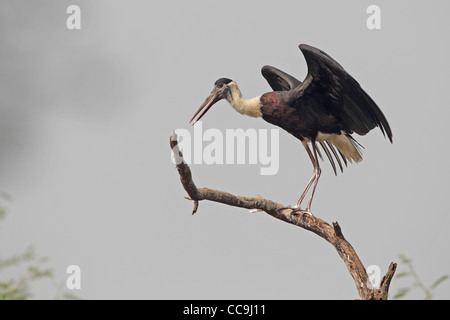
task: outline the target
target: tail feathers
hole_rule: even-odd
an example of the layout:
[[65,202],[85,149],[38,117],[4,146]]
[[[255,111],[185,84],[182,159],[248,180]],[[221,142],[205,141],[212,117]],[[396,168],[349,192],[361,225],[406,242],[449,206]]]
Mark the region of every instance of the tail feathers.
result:
[[[331,165],[332,165],[335,175],[337,175],[337,172],[335,163],[331,154],[327,146],[324,141],[321,141],[319,142],[324,151],[327,156],[329,160]],[[336,158],[338,160],[341,171],[342,173],[342,166],[340,162],[339,163],[339,158]],[[336,153],[335,156],[336,157]]]
[[332,144],[339,152],[343,158],[343,159],[346,164],[346,158],[350,163],[354,162],[358,163],[358,162],[362,161],[362,150],[363,146],[356,141],[351,135],[347,134],[342,134],[338,135],[334,135],[327,141]]

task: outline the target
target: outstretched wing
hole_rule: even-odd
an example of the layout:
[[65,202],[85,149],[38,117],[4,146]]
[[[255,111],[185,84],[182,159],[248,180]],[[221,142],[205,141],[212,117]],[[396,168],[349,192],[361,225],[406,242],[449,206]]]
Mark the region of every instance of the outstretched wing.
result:
[[300,85],[302,82],[290,75],[274,67],[266,65],[261,70],[262,74],[269,84],[274,91],[288,91]]
[[[289,91],[295,88],[300,86],[302,82],[290,75],[274,67],[265,65],[261,71],[271,87],[275,91]],[[321,141],[320,144],[328,158],[333,168],[335,174],[337,174],[336,167],[332,154],[335,157],[340,168],[341,172],[343,172],[343,166],[337,153],[338,152],[341,156],[346,166],[347,166],[347,162],[345,157],[341,154],[339,150],[336,151],[332,144],[328,143],[328,145]],[[322,158],[322,156],[319,151],[320,158]],[[330,153],[330,148],[331,150],[332,153]]]
[[307,95],[310,100],[320,101],[322,105],[332,114],[344,124],[345,130],[349,134],[354,132],[360,135],[364,135],[374,128],[379,127],[384,135],[392,142],[392,131],[384,115],[377,105],[361,87],[357,81],[344,70],[342,66],[327,54],[320,50],[309,45],[301,44],[299,47],[305,57],[308,68],[308,74],[303,84],[292,91],[300,100],[303,95]]

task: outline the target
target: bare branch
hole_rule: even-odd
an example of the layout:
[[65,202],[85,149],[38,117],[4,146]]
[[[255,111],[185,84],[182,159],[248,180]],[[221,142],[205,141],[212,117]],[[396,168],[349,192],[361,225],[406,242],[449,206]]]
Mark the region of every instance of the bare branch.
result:
[[265,198],[259,195],[256,197],[247,197],[234,195],[223,191],[206,188],[197,188],[192,178],[192,174],[189,167],[184,161],[182,153],[179,149],[177,136],[174,132],[170,138],[170,145],[173,151],[177,169],[180,175],[180,180],[189,197],[186,198],[194,201],[194,208],[192,214],[196,213],[199,205],[199,201],[206,200],[217,202],[232,206],[248,209],[254,209],[265,212],[273,217],[315,233],[333,245],[337,252],[344,262],[355,282],[360,298],[364,300],[373,299],[386,299],[390,282],[395,272],[396,264],[392,263],[387,273],[383,278],[378,288],[372,288],[366,270],[359,258],[354,249],[343,235],[341,228],[336,221],[331,225],[316,216],[312,216],[305,214],[300,218],[299,213],[289,207]]
[[392,279],[394,276],[397,266],[397,264],[392,262],[389,267],[387,272],[380,282],[379,289],[375,292],[374,297],[374,299],[382,300],[380,299],[387,300],[388,298],[388,294],[390,283]]

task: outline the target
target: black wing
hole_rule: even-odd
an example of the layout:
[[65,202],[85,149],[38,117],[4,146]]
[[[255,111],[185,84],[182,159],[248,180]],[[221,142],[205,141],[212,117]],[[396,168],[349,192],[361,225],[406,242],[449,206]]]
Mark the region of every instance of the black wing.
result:
[[[265,65],[261,70],[262,74],[266,79],[271,87],[275,91],[289,91],[295,88],[301,86],[302,82],[290,75],[274,67]],[[342,173],[343,171],[343,167],[337,152],[340,154],[346,166],[347,166],[347,162],[345,157],[338,151],[335,150],[332,144],[328,143],[328,147],[324,142],[320,142],[320,144],[328,158],[333,168],[335,174],[337,174],[336,167],[333,158],[332,153],[336,159]],[[331,155],[329,148],[332,152]],[[322,158],[320,151],[319,154]]]
[[384,135],[392,142],[392,131],[384,115],[377,105],[361,87],[358,82],[345,71],[340,64],[323,51],[308,45],[302,44],[299,47],[305,57],[308,68],[308,74],[302,85],[294,89],[295,97],[300,98],[304,94],[321,101],[322,105],[342,123],[347,133],[356,133],[360,135],[364,135],[374,128],[379,127]]
[[269,84],[274,91],[288,91],[293,89],[299,86],[302,82],[290,75],[274,67],[265,65],[261,70],[262,74]]

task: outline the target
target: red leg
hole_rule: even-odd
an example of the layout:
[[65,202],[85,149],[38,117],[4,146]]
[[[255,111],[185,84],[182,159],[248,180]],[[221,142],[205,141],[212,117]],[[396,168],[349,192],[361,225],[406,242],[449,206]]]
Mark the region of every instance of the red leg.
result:
[[313,147],[315,161],[314,166],[314,181],[312,190],[310,198],[307,206],[306,209],[307,212],[310,212],[310,209],[313,197],[314,197],[315,190],[319,179],[321,174],[321,170],[319,164],[319,162],[317,156],[317,147],[315,143],[315,142],[312,143]]
[[317,146],[314,141],[311,142],[314,154],[312,154],[309,148],[306,143],[303,143],[309,155],[314,167],[314,171],[313,175],[309,181],[306,188],[302,194],[300,198],[297,203],[297,207],[299,207],[307,192],[312,185],[311,195],[305,210],[301,210],[300,209],[301,213],[298,219],[297,225],[304,213],[308,213],[311,214],[310,209],[311,205],[321,172],[319,164],[317,150]]

